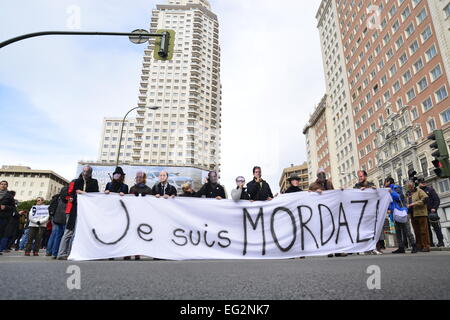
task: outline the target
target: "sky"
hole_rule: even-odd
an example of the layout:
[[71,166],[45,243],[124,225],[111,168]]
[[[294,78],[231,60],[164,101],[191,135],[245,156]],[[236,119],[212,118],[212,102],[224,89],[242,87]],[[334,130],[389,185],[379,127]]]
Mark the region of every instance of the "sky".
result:
[[[261,166],[263,175],[276,193],[283,168],[301,164],[307,160],[303,129],[315,107],[325,93],[325,85],[319,36],[315,16],[321,0],[210,0],[212,11],[218,15],[220,27],[222,102],[222,118],[221,183],[229,190],[235,186],[234,178],[242,174],[249,181],[252,177],[252,166]],[[0,165],[25,165],[37,169],[53,170],[69,180],[74,178],[78,161],[96,161],[98,156],[103,117],[121,117],[131,108],[137,106],[141,70],[145,45],[135,45],[122,37],[81,37],[47,36],[22,41],[0,49]],[[166,0],[28,0],[12,1],[0,0],[0,41],[31,32],[50,30],[108,31],[127,32],[137,29],[149,29],[152,9],[158,4],[164,4]]]

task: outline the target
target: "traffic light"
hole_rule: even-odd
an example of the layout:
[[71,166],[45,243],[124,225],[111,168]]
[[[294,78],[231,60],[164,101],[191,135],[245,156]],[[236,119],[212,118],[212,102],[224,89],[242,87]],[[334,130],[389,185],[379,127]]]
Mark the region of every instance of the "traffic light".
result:
[[158,37],[155,41],[154,58],[156,60],[161,60],[165,61],[174,59],[173,58],[174,47],[175,41],[175,31],[171,30],[157,30],[157,34],[162,34],[162,37]]
[[433,150],[432,155],[435,159],[431,162],[435,168],[434,172],[438,177],[443,178],[450,178],[450,169],[449,154],[447,146],[444,135],[442,130],[435,130],[427,139],[434,141],[429,147]]

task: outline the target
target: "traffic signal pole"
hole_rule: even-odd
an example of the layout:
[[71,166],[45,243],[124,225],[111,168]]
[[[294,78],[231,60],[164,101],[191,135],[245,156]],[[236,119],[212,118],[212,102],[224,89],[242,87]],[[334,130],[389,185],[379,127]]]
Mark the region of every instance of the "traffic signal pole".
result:
[[434,173],[440,178],[450,178],[450,169],[449,154],[447,144],[442,130],[435,130],[428,138],[428,140],[434,141],[430,146],[433,152],[431,154],[434,159],[432,163],[435,168]]
[[[4,41],[0,43],[0,49],[9,45],[26,39],[43,36],[54,35],[63,35],[100,36],[127,36],[131,38],[136,39],[139,41],[134,43],[143,43],[138,40],[146,40],[142,42],[148,41],[152,37],[160,37],[163,44],[170,43],[170,34],[167,32],[157,33],[139,32],[141,33],[132,32],[128,33],[110,32],[92,32],[70,31],[43,31],[23,35]],[[158,52],[159,56],[164,58],[168,56],[168,45],[163,45]]]

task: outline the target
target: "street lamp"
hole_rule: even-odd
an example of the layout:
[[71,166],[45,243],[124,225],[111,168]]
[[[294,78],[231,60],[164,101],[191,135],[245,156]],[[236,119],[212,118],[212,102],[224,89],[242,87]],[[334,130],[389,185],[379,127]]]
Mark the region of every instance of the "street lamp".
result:
[[159,107],[143,107],[139,106],[131,109],[126,113],[122,121],[122,123],[119,141],[118,150],[116,161],[116,168],[119,164],[119,160],[121,148],[121,143],[123,134],[124,124],[127,117],[131,112],[137,109],[144,109],[157,110],[161,108]]

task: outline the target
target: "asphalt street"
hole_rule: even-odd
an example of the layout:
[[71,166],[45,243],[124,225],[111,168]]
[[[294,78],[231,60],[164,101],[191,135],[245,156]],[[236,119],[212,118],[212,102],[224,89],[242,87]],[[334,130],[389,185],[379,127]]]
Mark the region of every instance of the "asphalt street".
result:
[[[10,252],[0,257],[0,299],[135,299],[228,300],[279,299],[283,300],[336,299],[450,299],[450,251],[400,255],[388,254],[378,256],[318,257],[301,259],[266,261],[155,261],[148,259],[137,261],[98,261],[84,262],[56,261],[44,256],[34,257],[26,257],[21,253]],[[369,289],[366,283],[374,270],[380,270],[380,289]],[[80,289],[69,289],[67,283],[73,280],[73,265],[79,266],[79,279]]]

